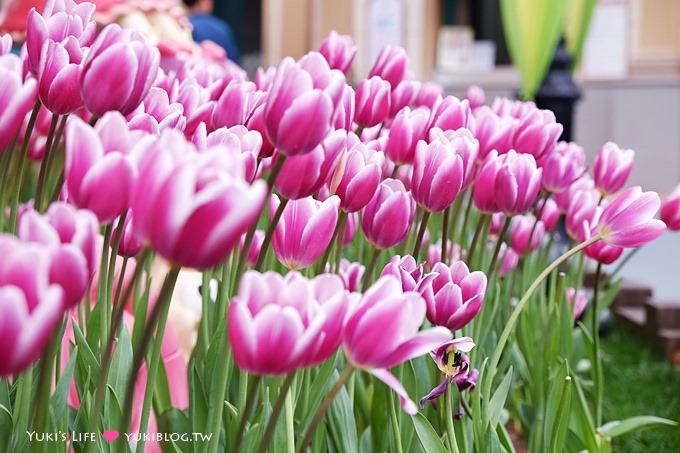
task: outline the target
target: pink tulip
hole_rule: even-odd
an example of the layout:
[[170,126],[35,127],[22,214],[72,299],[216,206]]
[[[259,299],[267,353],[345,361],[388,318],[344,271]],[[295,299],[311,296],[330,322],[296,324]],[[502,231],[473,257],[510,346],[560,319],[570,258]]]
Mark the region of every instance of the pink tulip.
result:
[[415,291],[417,286],[424,274],[424,264],[417,264],[415,259],[410,255],[401,256],[395,255],[390,260],[383,269],[380,276],[391,275],[395,277],[401,282],[402,290],[405,291]]
[[617,260],[622,255],[623,251],[623,247],[613,246],[602,241],[598,241],[593,244],[585,248],[583,252],[587,257],[599,263],[606,265],[611,264]]
[[579,319],[586,307],[588,301],[585,292],[582,290],[578,290],[572,287],[566,289],[566,293],[567,301],[573,312],[574,320]]
[[343,246],[349,246],[352,242],[358,229],[359,219],[359,212],[351,212],[353,213],[348,213],[345,226],[343,238]]
[[338,276],[330,274],[321,274],[310,281],[295,271],[288,273],[285,278],[273,272],[261,274],[249,270],[242,278],[238,294],[231,302],[228,313],[228,333],[234,359],[239,368],[252,374],[281,375],[289,373],[299,368],[317,365],[324,361],[336,351],[340,343],[344,320],[352,299]]
[[[281,218],[276,227],[272,243],[276,256],[280,262],[290,269],[296,270],[306,268],[320,258],[330,243],[338,221],[338,209],[340,201],[337,196],[332,196],[322,202],[310,197],[289,201],[283,211]],[[280,203],[279,198],[273,195],[270,205],[270,212],[273,216]]]
[[641,187],[637,186],[625,190],[614,200],[605,206],[597,223],[597,230],[606,244],[622,247],[639,247],[658,238],[666,229],[664,222],[653,218],[660,206],[660,199],[658,194],[654,192],[642,192]]
[[597,192],[586,190],[580,190],[575,192],[566,211],[565,224],[567,232],[572,239],[576,241],[582,241],[584,237],[584,233],[583,229],[585,224],[593,225],[596,220],[599,216],[602,210],[598,206],[598,196]]
[[187,118],[183,115],[184,109],[182,104],[170,102],[168,94],[164,89],[156,87],[152,87],[141,105],[127,117],[130,129],[144,131],[148,133],[158,135],[160,131],[166,128],[173,128],[182,131],[186,128]]
[[276,149],[267,136],[266,131],[266,127],[264,114],[266,105],[261,105],[256,108],[249,119],[246,123],[246,126],[250,131],[259,133],[262,139],[262,143],[260,151],[258,155],[259,158],[264,159],[271,157]]
[[416,146],[419,140],[424,139],[428,133],[430,114],[426,108],[419,108],[412,110],[406,106],[396,116],[391,124],[387,140],[384,149],[385,154],[390,158],[392,162],[399,165],[412,163],[414,158]]
[[401,83],[405,76],[408,58],[406,51],[400,47],[387,45],[380,53],[376,59],[373,66],[370,71],[369,77],[378,76],[387,81],[391,84],[393,90]]
[[123,116],[116,112],[111,112],[100,119],[94,128],[76,117],[69,120],[66,129],[66,146],[65,179],[70,201],[79,207],[88,209],[94,212],[101,223],[109,223],[128,209],[132,189],[137,176],[137,170],[130,155],[133,146],[144,134],[139,131],[130,131]]
[[413,292],[404,293],[398,280],[392,276],[384,276],[370,287],[348,318],[343,331],[343,347],[348,360],[352,365],[368,371],[398,393],[404,411],[410,414],[416,414],[417,408],[397,378],[389,372],[389,368],[424,354],[451,339],[451,331],[442,327],[436,327],[419,332],[426,313],[426,304],[421,296]]
[[[430,355],[437,366],[444,376],[443,382],[431,390],[427,395],[420,399],[419,405],[423,409],[426,402],[430,400],[433,404],[440,396],[445,395],[450,384],[455,384],[459,392],[469,389],[471,392],[476,385],[479,375],[478,370],[471,368],[470,359],[466,353],[471,351],[475,345],[473,341],[470,337],[460,337],[447,342],[439,346],[434,350],[430,352]],[[462,410],[460,407],[454,417],[459,420],[462,416]]]
[[[280,152],[286,155],[295,155],[308,153],[321,143],[331,129],[335,107],[341,98],[344,87],[344,78],[339,71],[321,67],[316,59],[312,57],[306,60],[307,64],[297,63],[290,58],[285,58],[279,65],[267,99],[264,115],[267,136]],[[306,127],[299,127],[302,123]]]
[[512,248],[508,247],[506,243],[502,243],[499,252],[500,262],[499,275],[504,276],[516,268],[519,262],[519,256]]
[[52,112],[62,115],[72,113],[83,105],[79,84],[80,70],[79,66],[83,57],[83,53],[76,38],[69,36],[63,44],[48,39],[43,46],[37,77],[39,84],[39,93],[40,99],[44,106]]
[[337,105],[335,115],[333,122],[335,129],[343,129],[349,132],[353,128],[355,113],[355,91],[350,85],[345,86],[340,102]]
[[477,271],[471,273],[465,263],[461,261],[456,261],[450,266],[440,262],[435,264],[429,277],[422,280],[418,286],[417,291],[422,294],[427,304],[427,318],[432,324],[446,327],[452,330],[461,329],[475,317],[483,305],[487,282],[487,278],[483,272]]
[[245,124],[259,105],[263,105],[266,100],[266,93],[262,91],[258,91],[254,83],[250,82],[231,81],[224,90],[217,101],[212,114],[212,123],[215,128],[226,126],[227,127]]
[[377,125],[387,118],[390,112],[390,83],[377,76],[374,76],[369,79],[365,79],[360,82],[356,91],[356,109],[355,120],[361,127],[371,127]]
[[[251,265],[255,265],[257,261],[260,254],[262,245],[265,237],[265,232],[259,229],[257,229],[254,234],[252,242],[248,252],[246,260],[247,264]],[[242,235],[239,244],[239,249],[242,253],[245,240],[246,235]]]
[[197,129],[201,123],[209,123],[213,113],[215,103],[211,98],[211,93],[209,89],[202,86],[194,79],[185,79],[180,83],[178,88],[173,91],[170,101],[182,105],[186,123],[184,130],[185,136],[190,137]]
[[[26,45],[28,67],[35,76],[39,73],[41,57],[45,43],[50,40],[56,43],[63,43],[71,38],[75,39],[76,47],[89,47],[97,35],[97,26],[92,18],[95,11],[95,5],[86,1],[79,4],[72,0],[48,0],[41,14],[35,9],[31,10],[28,15],[26,31]],[[74,49],[71,45],[67,48]]]
[[499,154],[503,154],[509,151],[512,147],[512,141],[514,130],[513,122],[511,118],[497,116],[488,106],[483,106],[475,111],[475,123],[474,134],[479,142],[479,158],[484,159],[491,151],[496,150]]
[[445,131],[435,127],[430,130],[429,136],[430,142],[438,140],[451,145],[458,155],[462,157],[464,172],[464,177],[461,191],[467,189],[474,179],[479,148],[479,143],[474,137],[470,130],[463,128],[453,131],[449,130]]
[[485,91],[480,87],[476,85],[472,85],[467,88],[465,93],[465,97],[468,101],[471,109],[475,111],[486,103],[486,98]]
[[461,100],[453,96],[447,96],[433,107],[431,127],[437,127],[445,131],[450,130],[457,130],[461,128],[470,128],[472,119],[472,113],[467,99]]
[[376,152],[369,149],[357,139],[341,159],[330,179],[330,192],[339,196],[341,201],[340,208],[352,213],[360,210],[372,199],[381,180],[382,174],[381,166],[384,160],[383,152]]
[[563,130],[563,126],[556,122],[554,113],[548,110],[543,110],[535,109],[524,116],[520,118],[515,133],[513,144],[513,148],[519,153],[524,153],[533,155],[535,159],[539,161],[544,156],[552,152]]
[[512,150],[506,154],[499,156],[494,150],[489,154],[479,170],[473,192],[473,198],[476,205],[481,211],[489,213],[497,211],[501,211],[508,215],[514,215],[528,211],[534,202],[540,189],[541,175],[541,169],[537,169],[533,155],[527,154],[519,154]]
[[379,249],[389,248],[400,243],[406,238],[415,213],[415,203],[411,195],[405,188],[401,181],[388,178],[379,185],[374,196],[362,211],[362,229],[369,242]]
[[452,144],[441,141],[434,141],[428,144],[424,141],[420,141],[416,149],[411,186],[413,196],[418,205],[431,212],[439,212],[449,207],[461,191],[464,175],[464,166],[463,159],[456,151]]
[[245,170],[240,162],[222,148],[211,148],[198,153],[192,144],[186,141],[179,132],[165,129],[158,140],[150,142],[142,155],[139,165],[139,180],[135,187],[131,202],[135,232],[142,241],[150,244],[158,254],[179,265],[203,269],[214,266],[227,257],[243,233],[257,221],[266,199],[267,190],[264,181],[257,181],[250,186],[244,179]]
[[63,304],[63,290],[58,284],[50,284],[50,272],[51,262],[49,252],[41,245],[25,243],[10,235],[0,234],[0,254],[3,258],[0,262],[0,335],[0,376],[7,376],[19,373],[40,357],[64,311]]
[[86,107],[94,114],[100,116],[109,111],[117,110],[126,115],[133,111],[145,97],[157,75],[160,56],[157,48],[149,46],[141,34],[124,28],[112,23],[103,29],[90,49],[82,64],[81,75],[81,91]]
[[360,290],[360,284],[365,271],[365,266],[358,262],[351,262],[344,258],[341,258],[340,267],[338,274],[342,281],[345,289],[350,292],[356,292]]
[[[428,259],[427,263],[429,268],[432,269],[436,263],[445,260],[441,256],[442,245],[440,238],[435,244],[431,244],[428,249]],[[460,260],[463,256],[463,252],[459,244],[451,244],[451,242],[447,240],[446,259],[447,262],[452,262]]]
[[547,198],[549,199],[541,200],[537,205],[537,211],[540,215],[540,219],[543,223],[545,227],[545,232],[552,232],[556,228],[561,216],[561,213],[556,203],[552,198]]
[[0,153],[4,152],[19,132],[22,126],[22,122],[35,103],[37,92],[37,85],[34,78],[23,78],[21,60],[14,54],[0,55],[0,84],[3,88],[0,92]]
[[120,241],[118,251],[119,255],[126,258],[131,258],[139,254],[142,249],[143,245],[134,233],[133,216],[131,211],[128,211],[123,225],[118,224],[113,234],[113,238],[117,235],[120,228],[122,228],[122,232],[120,236]]
[[329,64],[330,68],[339,70],[345,74],[349,71],[351,65],[357,51],[351,36],[338,34],[335,30],[331,30],[320,46],[319,53],[322,54]]
[[600,150],[595,160],[593,170],[595,186],[601,193],[606,195],[615,193],[621,190],[625,185],[632,170],[635,154],[633,150],[623,150],[614,143],[608,141]]
[[421,106],[429,108],[427,109],[432,109],[442,101],[443,87],[437,83],[431,82],[425,82],[420,84],[414,103],[415,106]]
[[553,151],[544,155],[541,161],[542,173],[542,186],[545,191],[553,193],[561,193],[568,189],[570,185],[580,178],[586,172],[585,159],[585,154],[583,148],[575,143],[571,142],[558,142]]
[[496,236],[501,232],[502,227],[505,222],[506,218],[505,214],[499,212],[492,214],[489,226],[489,234]]
[[[275,183],[275,187],[283,197],[292,200],[308,197],[317,192],[327,181],[336,168],[347,145],[347,133],[343,130],[336,130],[325,139],[323,143],[307,154],[289,156],[284,162]],[[282,158],[278,154],[275,158]]]
[[396,88],[392,87],[390,96],[391,100],[390,118],[396,116],[399,111],[406,107],[413,107],[417,96],[420,90],[421,84],[419,81],[413,80],[403,80]]
[[521,119],[527,116],[537,109],[536,103],[529,101],[527,102],[518,100],[514,100],[503,97],[504,98],[495,98],[491,108],[496,114],[502,117],[517,119]]
[[521,257],[530,252],[534,251],[540,244],[545,232],[545,224],[540,219],[536,223],[536,218],[532,215],[521,215],[513,218],[511,225],[510,240],[510,244],[513,250]]
[[582,177],[573,182],[565,191],[553,194],[553,198],[562,213],[566,213],[573,198],[577,192],[584,190],[597,194],[595,195],[599,200],[600,194],[595,189],[593,180],[587,172]]
[[671,230],[675,231],[680,230],[680,184],[664,199],[660,212],[660,218],[667,226]]
[[276,67],[271,66],[266,69],[262,67],[258,67],[253,80],[258,90],[269,91],[273,82],[276,72]]

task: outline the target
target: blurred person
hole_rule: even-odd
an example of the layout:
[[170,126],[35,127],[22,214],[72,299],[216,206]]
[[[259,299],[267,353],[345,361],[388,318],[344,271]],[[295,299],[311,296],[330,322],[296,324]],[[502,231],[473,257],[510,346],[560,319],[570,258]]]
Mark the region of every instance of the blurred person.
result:
[[234,36],[230,26],[223,20],[213,15],[214,4],[213,0],[183,0],[189,11],[189,20],[193,28],[192,36],[195,42],[200,43],[207,40],[211,41],[217,44],[225,50],[229,59],[238,63],[239,57],[239,50]]

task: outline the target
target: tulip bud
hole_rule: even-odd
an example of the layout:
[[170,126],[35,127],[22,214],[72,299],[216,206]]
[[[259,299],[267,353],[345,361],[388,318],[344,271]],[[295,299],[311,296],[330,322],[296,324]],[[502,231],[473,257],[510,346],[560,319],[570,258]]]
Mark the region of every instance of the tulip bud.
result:
[[567,301],[573,312],[574,320],[578,320],[581,316],[586,307],[587,303],[587,298],[585,292],[582,290],[578,290],[572,287],[566,289],[566,295]]
[[400,181],[388,178],[382,182],[371,200],[362,211],[362,228],[369,242],[379,249],[389,248],[400,243],[406,238],[415,213],[415,203],[411,195]]
[[343,321],[350,306],[350,294],[343,289],[343,283],[337,275],[323,274],[310,280],[295,272],[289,272],[285,278],[273,272],[262,274],[249,270],[242,278],[238,294],[231,302],[228,313],[228,333],[234,360],[240,369],[254,374],[281,375],[289,373],[299,368],[317,365],[323,362],[337,350],[342,337]]
[[635,154],[633,150],[623,150],[614,143],[608,141],[600,150],[595,160],[593,170],[595,185],[600,192],[605,195],[616,193],[623,188],[632,170]]
[[473,112],[485,104],[486,98],[484,90],[480,87],[476,85],[472,85],[468,87],[465,93],[465,97],[468,101],[471,108]]
[[406,52],[402,47],[388,45],[382,49],[369,73],[369,77],[378,76],[387,81],[391,84],[393,90],[401,83],[405,76],[408,57]]
[[[254,234],[252,242],[247,254],[246,263],[252,266],[256,264],[261,251],[261,249],[265,236],[264,230],[257,229]],[[246,235],[242,235],[240,240],[239,247],[240,253],[242,253]]]
[[339,34],[332,29],[322,43],[319,50],[329,64],[330,68],[339,70],[345,74],[349,71],[351,65],[357,50],[351,36]]
[[542,188],[548,192],[555,193],[560,193],[564,191],[574,182],[580,178],[586,172],[585,159],[585,154],[583,148],[572,142],[559,142],[553,151],[545,155],[541,161],[542,173]]
[[345,211],[354,212],[361,210],[371,199],[375,193],[382,176],[381,168],[384,158],[383,153],[370,150],[358,140],[342,158],[330,180],[330,186],[331,193],[338,195],[341,201],[340,207]]
[[446,327],[452,330],[458,330],[467,325],[476,315],[483,305],[487,282],[487,278],[483,272],[477,271],[471,273],[465,263],[461,261],[456,261],[450,267],[442,263],[436,263],[432,270],[432,278],[422,281],[417,290],[422,294],[427,304],[427,318],[432,324]]
[[377,125],[387,118],[390,112],[390,83],[377,76],[374,76],[369,79],[365,79],[360,82],[357,88],[356,95],[356,109],[355,120],[360,126],[367,127],[371,127]]
[[125,29],[113,23],[103,29],[90,49],[82,65],[81,74],[81,91],[86,107],[94,114],[100,116],[109,111],[116,110],[126,115],[133,111],[145,97],[157,75],[160,57],[158,49],[148,45],[140,33]]
[[130,258],[135,257],[142,249],[143,245],[139,239],[136,236],[134,232],[132,211],[128,211],[123,225],[118,225],[113,234],[114,238],[118,233],[119,229],[122,228],[122,232],[120,237],[120,241],[118,250],[118,254],[123,257]]
[[412,110],[407,107],[398,113],[391,124],[384,150],[385,154],[389,157],[392,162],[398,165],[409,164],[413,162],[415,151],[418,141],[426,137],[429,127],[429,111],[423,108],[419,108]]
[[461,191],[467,189],[474,179],[477,162],[479,143],[473,136],[470,130],[463,128],[453,131],[450,130],[444,131],[438,128],[431,128],[429,136],[431,142],[438,140],[443,142],[449,144],[462,159],[464,171],[464,177]]
[[39,93],[40,99],[44,106],[52,112],[60,115],[72,113],[83,105],[79,83],[80,71],[79,67],[82,57],[82,51],[75,37],[69,36],[63,44],[48,40],[43,46],[37,77],[39,84]]
[[540,244],[545,232],[545,227],[542,221],[538,220],[532,215],[523,215],[514,217],[511,223],[510,242],[511,247],[519,256],[523,256],[527,253],[534,251]]
[[415,200],[421,207],[432,212],[439,212],[449,207],[461,191],[464,175],[463,160],[456,152],[451,144],[440,141],[434,141],[429,144],[421,140],[416,149],[411,186],[412,193]]
[[502,243],[499,252],[500,262],[499,275],[504,276],[516,268],[519,262],[519,256],[512,248],[508,247],[506,243]]
[[[336,227],[340,200],[337,196],[332,196],[322,202],[310,197],[289,201],[285,207],[280,220],[276,227],[273,239],[273,246],[277,259],[288,268],[294,270],[306,268],[320,258],[329,245]],[[278,197],[272,196],[270,211],[272,218],[280,203]]]
[[540,215],[539,216],[545,227],[545,231],[549,232],[553,231],[556,227],[560,219],[561,213],[556,203],[552,198],[548,198],[540,201],[537,206],[537,211]]
[[660,217],[662,221],[666,223],[667,227],[671,230],[675,231],[680,230],[680,184],[664,199],[660,212]]

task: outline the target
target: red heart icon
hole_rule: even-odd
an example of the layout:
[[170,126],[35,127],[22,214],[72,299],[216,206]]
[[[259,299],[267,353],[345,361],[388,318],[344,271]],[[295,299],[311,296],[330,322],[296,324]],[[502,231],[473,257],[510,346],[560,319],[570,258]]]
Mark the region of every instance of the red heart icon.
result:
[[106,430],[102,432],[102,437],[109,442],[112,442],[116,440],[119,436],[119,432],[115,430]]

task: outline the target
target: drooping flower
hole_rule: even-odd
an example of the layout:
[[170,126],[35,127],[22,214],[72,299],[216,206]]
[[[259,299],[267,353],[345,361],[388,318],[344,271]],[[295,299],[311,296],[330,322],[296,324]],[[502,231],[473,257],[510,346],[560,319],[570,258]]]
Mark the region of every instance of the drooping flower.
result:
[[389,368],[424,354],[452,338],[450,331],[442,327],[436,327],[418,332],[425,318],[426,308],[425,303],[421,296],[414,292],[403,292],[399,282],[394,276],[383,276],[366,291],[354,310],[349,315],[343,331],[343,348],[350,364],[358,368],[368,371],[394,390],[399,396],[403,409],[410,414],[415,414],[417,408],[397,378],[389,372]]
[[[319,259],[330,243],[338,221],[338,209],[340,201],[337,196],[332,196],[322,202],[311,197],[289,201],[285,207],[281,218],[276,227],[272,243],[276,256],[280,262],[290,269],[297,270],[307,267]],[[272,217],[280,204],[278,197],[272,196],[270,210]]]
[[466,353],[471,351],[475,345],[472,339],[468,337],[463,337],[451,340],[441,345],[429,353],[444,377],[443,381],[420,400],[420,407],[424,408],[426,402],[430,401],[433,403],[442,395],[447,391],[450,384],[455,384],[460,392],[468,389],[472,390],[476,385],[478,374],[477,369],[471,369],[470,360]]
[[228,315],[228,333],[235,362],[241,370],[260,375],[282,375],[303,367],[313,366],[322,362],[335,352],[340,344],[344,320],[351,304],[352,297],[343,287],[343,283],[337,275],[323,274],[310,280],[293,271],[283,277],[273,271],[262,274],[249,270],[242,278],[238,294],[230,303]]

